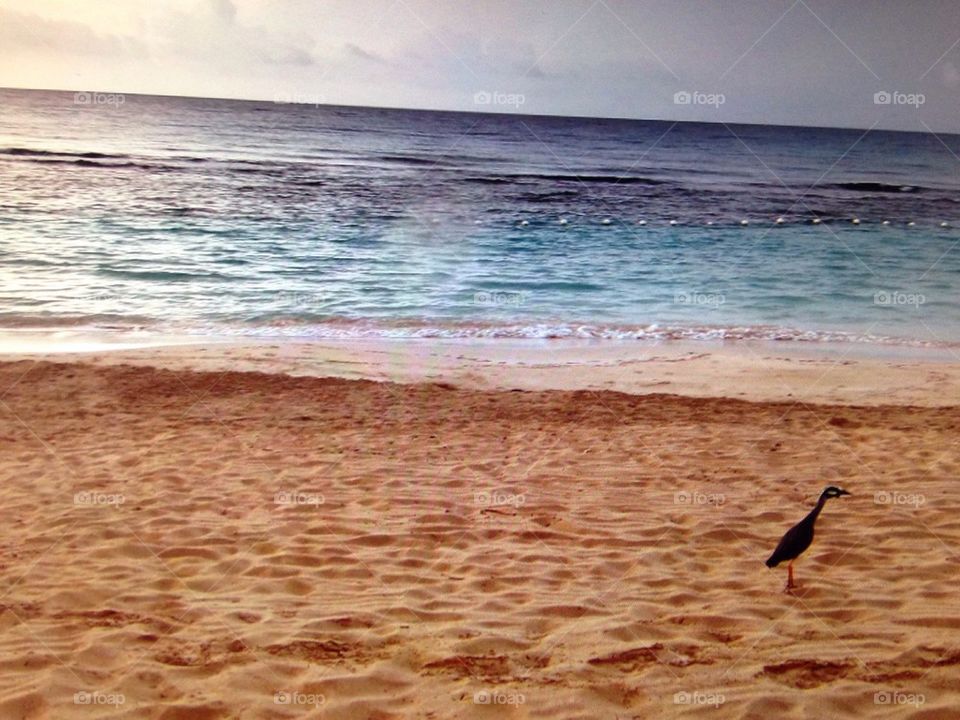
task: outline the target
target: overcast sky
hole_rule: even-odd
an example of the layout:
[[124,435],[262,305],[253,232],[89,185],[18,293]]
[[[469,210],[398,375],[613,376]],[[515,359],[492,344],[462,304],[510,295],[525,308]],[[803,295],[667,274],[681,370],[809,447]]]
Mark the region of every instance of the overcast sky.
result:
[[476,0],[69,0],[0,0],[0,86],[131,92],[348,104],[574,115],[891,128],[960,132],[960,2],[954,0]]

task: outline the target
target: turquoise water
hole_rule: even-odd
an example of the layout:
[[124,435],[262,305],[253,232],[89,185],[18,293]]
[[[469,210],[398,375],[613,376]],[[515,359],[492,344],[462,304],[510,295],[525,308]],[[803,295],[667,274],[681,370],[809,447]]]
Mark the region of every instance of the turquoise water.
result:
[[396,336],[751,338],[947,345],[960,342],[958,161],[934,138],[897,133],[699,125],[649,123],[330,108],[130,96],[114,107],[76,105],[71,93],[0,92],[9,120],[0,132],[0,325],[141,327],[167,332],[335,337]]

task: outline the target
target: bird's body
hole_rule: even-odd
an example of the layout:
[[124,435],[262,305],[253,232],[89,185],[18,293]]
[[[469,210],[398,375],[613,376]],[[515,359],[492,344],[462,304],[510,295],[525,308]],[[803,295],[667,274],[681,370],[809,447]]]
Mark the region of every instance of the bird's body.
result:
[[788,572],[787,590],[794,588],[793,573],[793,563],[802,553],[808,549],[814,539],[815,523],[828,499],[851,494],[845,490],[831,486],[823,491],[815,507],[799,522],[787,531],[784,535],[771,556],[766,561],[767,567],[772,568],[785,561],[789,561]]

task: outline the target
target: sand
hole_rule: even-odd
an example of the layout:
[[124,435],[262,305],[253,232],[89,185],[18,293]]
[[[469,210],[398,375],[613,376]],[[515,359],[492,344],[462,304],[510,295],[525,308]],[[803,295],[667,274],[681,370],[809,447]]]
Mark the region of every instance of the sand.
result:
[[[283,345],[277,351],[233,347],[129,351],[0,362],[0,669],[0,718],[792,718],[960,718],[960,494],[956,367],[903,361],[830,359],[772,358],[753,385],[718,354],[676,362],[673,355],[618,375],[638,393],[601,389],[518,389],[515,385],[591,385],[624,358],[585,367],[513,358],[501,365],[461,360],[460,376],[438,361],[404,375],[391,363],[361,366],[349,353],[313,366]],[[762,565],[782,534],[831,482],[855,494],[827,504],[813,546],[797,564],[798,592],[784,594],[785,570]],[[403,375],[401,383],[318,376],[339,362],[342,375]],[[654,364],[682,394],[656,392]],[[222,368],[298,370],[301,377]],[[807,376],[776,375],[789,362]],[[723,367],[709,377],[702,373],[719,356]]]

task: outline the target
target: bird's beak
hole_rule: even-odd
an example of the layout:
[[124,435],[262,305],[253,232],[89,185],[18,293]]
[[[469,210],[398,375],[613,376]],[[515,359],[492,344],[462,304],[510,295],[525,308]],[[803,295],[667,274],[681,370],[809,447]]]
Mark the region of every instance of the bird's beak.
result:
[[840,495],[845,495],[849,496],[852,495],[851,493],[845,490],[841,489],[839,491]]

